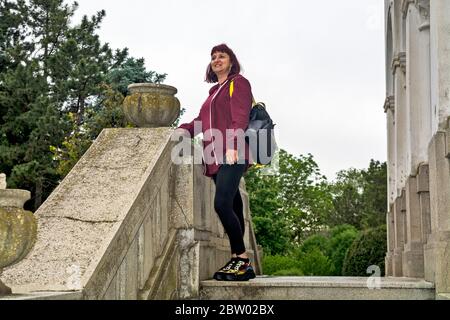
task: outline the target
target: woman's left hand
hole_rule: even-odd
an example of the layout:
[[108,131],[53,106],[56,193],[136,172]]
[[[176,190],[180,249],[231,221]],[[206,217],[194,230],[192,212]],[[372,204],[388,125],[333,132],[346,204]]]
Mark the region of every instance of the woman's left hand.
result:
[[233,164],[237,162],[238,160],[238,154],[237,150],[229,149],[226,152],[226,163],[229,164]]

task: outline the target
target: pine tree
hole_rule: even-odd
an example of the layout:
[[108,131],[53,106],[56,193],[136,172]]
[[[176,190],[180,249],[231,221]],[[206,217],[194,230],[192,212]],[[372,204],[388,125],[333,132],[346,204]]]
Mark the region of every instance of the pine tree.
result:
[[[31,190],[33,197],[26,205],[27,209],[36,210],[84,152],[102,128],[110,126],[126,126],[120,106],[124,96],[118,89],[128,84],[117,70],[137,69],[134,72],[145,81],[162,81],[165,75],[145,71],[143,59],[128,59],[128,49],[112,51],[108,44],[102,44],[97,33],[106,11],[100,11],[91,17],[84,16],[79,24],[71,26],[70,22],[78,6],[76,2],[71,5],[65,4],[63,0],[0,0],[0,171],[7,174],[9,187]],[[62,150],[71,151],[71,160],[67,163],[62,163],[64,159],[58,158]],[[133,82],[141,81],[132,76],[128,79]]]

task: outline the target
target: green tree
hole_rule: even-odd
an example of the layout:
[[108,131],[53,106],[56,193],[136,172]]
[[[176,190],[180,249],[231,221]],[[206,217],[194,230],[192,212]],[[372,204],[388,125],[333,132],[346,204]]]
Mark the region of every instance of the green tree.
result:
[[[103,10],[90,17],[84,16],[79,24],[73,26],[69,23],[78,7],[76,3],[69,5],[62,0],[0,0],[0,170],[8,175],[8,182],[11,187],[26,189],[32,191],[33,199],[25,207],[35,211],[92,142],[103,127],[126,126],[120,107],[123,97],[119,89],[125,82],[117,70],[126,70],[135,68],[134,73],[138,79],[129,76],[129,81],[140,81],[140,72],[146,75],[143,80],[148,81],[151,75],[155,81],[162,81],[166,75],[143,71],[143,59],[129,58],[127,49],[112,51],[107,44],[102,44],[96,32],[99,28],[105,14]],[[120,79],[120,84],[116,83],[114,79]]]
[[279,169],[272,175],[264,175],[260,169],[252,167],[245,176],[246,184],[250,199],[250,206],[255,226],[255,230],[258,241],[263,247],[266,252],[274,254],[284,254],[297,246],[310,235],[326,226],[325,218],[332,205],[325,176],[321,175],[318,167],[311,155],[295,157],[284,150],[279,150]]
[[[323,256],[327,258],[325,265],[329,263],[333,266],[327,269],[329,273],[325,275],[333,275],[338,276],[342,275],[343,263],[348,250],[358,235],[359,234],[355,227],[348,225],[340,225],[328,230],[317,233],[307,238],[293,255],[300,261],[302,261],[302,270],[309,274],[313,272],[314,266],[308,265],[308,262],[315,261],[310,259],[319,255],[313,251],[320,251]],[[319,260],[324,261],[321,257]]]
[[124,63],[117,67],[112,69],[107,75],[107,83],[111,85],[112,89],[119,91],[123,96],[126,96],[128,92],[128,85],[134,83],[160,83],[164,81],[167,75],[168,74],[160,74],[153,71],[147,71],[145,67],[145,62],[144,58],[135,59],[131,57],[126,59]]
[[359,234],[358,230],[354,227],[349,225],[342,225],[334,228],[330,230],[330,235],[328,256],[332,262],[334,266],[334,276],[343,276],[343,266],[346,255],[350,247]]
[[271,175],[262,175],[260,170],[253,167],[247,173],[245,177],[247,191],[248,191],[253,223],[255,228],[255,233],[258,243],[263,247],[266,254],[286,254],[291,246],[290,240],[292,237],[287,217],[283,216],[281,199],[279,197],[279,189],[276,177]]
[[335,181],[329,186],[333,197],[333,207],[328,218],[328,222],[330,226],[334,226],[344,224],[349,224],[354,226],[360,230],[385,224],[385,220],[387,197],[387,177],[386,162],[382,163],[371,159],[368,169],[357,170],[353,168],[339,172]]
[[124,62],[111,69],[106,75],[105,82],[99,84],[99,92],[97,96],[91,97],[93,102],[85,108],[84,122],[80,125],[72,112],[71,117],[73,124],[73,129],[70,135],[66,137],[60,148],[53,147],[51,149],[58,164],[57,170],[61,177],[65,177],[86,151],[104,128],[111,128],[132,127],[132,124],[128,122],[122,109],[122,105],[128,90],[128,85],[135,83],[159,83],[165,80],[166,74],[159,74],[153,71],[147,71],[144,66],[145,62],[144,58],[136,59],[132,57],[128,57]]
[[382,225],[375,228],[368,229],[361,233],[354,241],[348,250],[343,265],[343,270],[342,272],[344,276],[367,276],[368,268],[372,266],[377,266],[382,274],[379,275],[384,276],[385,266],[385,255],[387,248],[387,244],[386,225]]

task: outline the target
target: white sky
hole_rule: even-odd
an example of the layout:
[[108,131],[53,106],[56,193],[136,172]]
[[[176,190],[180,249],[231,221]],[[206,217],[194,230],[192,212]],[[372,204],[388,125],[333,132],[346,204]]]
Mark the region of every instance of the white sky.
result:
[[77,0],[79,7],[75,18],[77,22],[83,14],[91,15],[103,8],[107,13],[99,33],[101,40],[109,43],[113,49],[128,47],[131,56],[145,58],[147,69],[169,74],[164,83],[178,88],[177,96],[186,110],[181,122],[191,121],[198,113],[211,85],[204,82],[205,70],[210,58],[211,47],[224,42],[233,49],[243,68],[242,74],[249,80],[256,100],[265,102],[276,125],[279,146],[295,155],[312,153],[323,174],[333,180],[336,172],[342,169],[367,167],[371,158],[386,161],[386,132],[385,115],[382,108],[385,98],[383,0],[276,0],[239,0],[218,1],[196,0],[129,0],[125,1],[109,0]]

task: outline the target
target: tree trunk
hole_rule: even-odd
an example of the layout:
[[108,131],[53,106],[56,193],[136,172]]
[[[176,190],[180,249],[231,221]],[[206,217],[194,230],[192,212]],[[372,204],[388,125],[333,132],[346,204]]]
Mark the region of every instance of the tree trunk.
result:
[[34,211],[35,211],[39,208],[42,203],[43,188],[43,184],[41,179],[38,179],[37,178],[35,188],[36,186],[35,194]]

